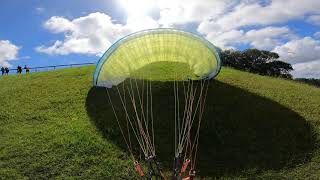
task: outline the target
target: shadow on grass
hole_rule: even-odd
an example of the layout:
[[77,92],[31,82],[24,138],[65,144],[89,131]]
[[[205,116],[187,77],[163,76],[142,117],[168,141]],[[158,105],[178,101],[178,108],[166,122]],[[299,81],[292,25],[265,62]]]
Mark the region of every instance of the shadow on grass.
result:
[[[213,177],[217,177],[225,175],[240,175],[248,171],[255,174],[265,170],[277,170],[284,167],[289,168],[309,160],[315,145],[315,135],[312,126],[302,117],[293,111],[283,106],[278,103],[230,85],[217,81],[212,81],[209,86],[205,113],[201,130],[197,165],[200,176]],[[174,110],[173,83],[167,82],[153,82],[153,89],[156,143],[157,153],[161,162],[165,168],[171,169],[174,145]],[[127,150],[110,105],[104,88],[100,88],[92,87],[87,96],[86,105],[87,111],[92,121],[102,133],[107,138],[112,141],[125,150]],[[118,96],[113,92],[114,102]],[[121,107],[120,104],[116,104],[120,111]]]

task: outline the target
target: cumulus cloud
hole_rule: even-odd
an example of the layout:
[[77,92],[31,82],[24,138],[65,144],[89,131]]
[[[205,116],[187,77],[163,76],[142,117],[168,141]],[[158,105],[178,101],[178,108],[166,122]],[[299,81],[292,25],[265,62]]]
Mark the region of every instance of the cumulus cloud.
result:
[[268,50],[273,48],[277,45],[281,45],[283,39],[284,40],[290,39],[295,37],[287,27],[267,27],[261,29],[255,30],[251,30],[246,33],[244,39],[244,41],[249,43],[252,47],[260,49],[266,49]]
[[160,10],[160,16],[159,23],[165,26],[170,26],[178,24],[182,24],[196,22],[200,22],[208,18],[216,18],[220,16],[225,13],[228,9],[237,4],[238,0],[223,0],[225,1],[217,0],[209,0],[211,1],[205,0],[174,0],[176,1],[168,0],[162,0],[158,2],[158,6]]
[[[287,27],[274,27],[275,24],[285,23],[290,20],[297,19],[302,19],[307,15],[318,12],[320,5],[320,1],[316,0],[308,0],[304,1],[294,0],[278,0],[266,1],[269,3],[262,3],[262,1],[256,0],[250,0],[242,1],[240,0],[230,6],[226,6],[224,14],[217,16],[213,16],[205,19],[200,22],[197,30],[202,34],[222,48],[228,48],[239,43],[248,44],[252,47],[262,49],[272,49],[276,46],[286,41],[295,38],[294,33],[290,31]],[[254,26],[248,32],[244,33],[243,29],[249,26]],[[234,39],[230,38],[231,33],[234,35]],[[260,29],[258,28],[262,26],[265,28]],[[217,36],[221,36],[223,37],[215,37]],[[286,7],[285,10],[282,8]]]
[[315,33],[314,34],[313,36],[316,38],[319,38],[320,40],[320,31]]
[[232,31],[223,32],[213,31],[207,34],[206,37],[207,39],[217,46],[223,49],[234,49],[233,45],[243,42],[244,31],[242,30],[230,30]]
[[74,24],[70,21],[69,20],[62,17],[54,16],[49,19],[49,20],[45,22],[43,26],[47,29],[53,33],[69,32],[73,30],[74,26]]
[[9,62],[9,61],[16,60],[18,55],[19,47],[18,47],[10,42],[11,41],[5,40],[0,40],[0,65],[2,66],[9,67],[11,66]]
[[207,34],[207,39],[209,40],[216,45],[224,49],[232,48],[234,44],[247,44],[255,48],[269,50],[273,49],[275,46],[280,45],[283,40],[285,40],[295,38],[294,34],[291,32],[289,28],[285,27],[275,27],[269,26],[271,27],[260,28],[262,29],[256,29],[250,30],[246,32],[242,30],[232,30],[224,32],[220,32],[214,31]]
[[217,0],[174,0],[176,1],[168,0],[162,0],[157,2],[160,10],[160,18],[159,22],[162,24],[182,24],[192,22],[200,22],[210,26],[219,27],[220,30],[229,31],[236,28],[248,25],[267,25],[269,24],[286,22],[293,19],[302,19],[306,15],[314,13],[317,13],[320,7],[320,1],[316,0],[307,0],[303,1],[297,0],[272,0],[268,1],[254,0],[223,0],[225,1]]
[[64,40],[58,40],[50,46],[40,46],[35,48],[37,52],[45,53],[51,55],[67,55],[72,53],[83,54],[87,54],[100,55],[114,42],[119,38],[132,32],[148,28],[155,28],[159,26],[158,22],[147,16],[133,17],[129,17],[126,24],[119,24],[115,23],[113,19],[106,14],[97,12],[81,17],[70,20],[63,17],[58,17],[56,16],[52,17],[44,23],[44,27],[53,33],[64,33],[65,37]]
[[320,60],[320,41],[314,39],[310,37],[305,37],[305,38],[293,40],[286,43],[282,45],[276,47],[273,51],[279,54],[283,60],[289,63],[293,64],[313,61]]
[[295,78],[320,78],[320,58],[319,60],[305,63],[300,63],[293,65],[294,71],[292,73]]
[[238,28],[245,26],[254,25],[266,25],[286,22],[293,19],[303,19],[304,16],[308,14],[317,13],[320,7],[320,1],[316,0],[307,0],[303,1],[297,0],[285,0],[287,1],[279,0],[272,0],[269,4],[265,5],[260,2],[262,1],[254,0],[249,0],[247,1],[242,1],[232,9],[232,10],[217,18],[209,18],[201,22],[200,27],[200,31],[205,32],[213,28],[217,29],[221,31],[226,31]]
[[314,39],[310,37],[305,37],[305,38],[293,40],[288,42],[283,45],[279,46],[276,47],[273,51],[278,53],[283,61],[285,61],[293,65],[294,70],[292,74],[295,78],[300,77],[316,78],[320,78],[320,41]]
[[309,17],[308,17],[307,21],[310,23],[314,24],[315,25],[320,25],[320,15],[313,15]]

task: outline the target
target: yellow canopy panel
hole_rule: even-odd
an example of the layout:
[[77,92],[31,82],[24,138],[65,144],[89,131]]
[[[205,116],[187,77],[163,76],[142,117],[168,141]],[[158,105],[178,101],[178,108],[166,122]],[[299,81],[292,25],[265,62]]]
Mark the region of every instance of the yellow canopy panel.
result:
[[214,45],[205,39],[192,33],[174,29],[152,29],[138,32],[127,36],[121,39],[112,45],[101,58],[98,62],[94,76],[94,85],[96,86],[111,87],[120,83],[131,76],[135,71],[140,69],[147,65],[154,63],[161,62],[184,63],[189,65],[190,68],[197,77],[204,78],[213,78],[218,74],[221,66],[219,55]]

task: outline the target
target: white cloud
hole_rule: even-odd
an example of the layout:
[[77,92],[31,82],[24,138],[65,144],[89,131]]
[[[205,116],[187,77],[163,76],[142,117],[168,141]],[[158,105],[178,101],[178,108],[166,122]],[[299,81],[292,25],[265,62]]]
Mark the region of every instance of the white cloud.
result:
[[[304,16],[309,14],[316,13],[320,7],[320,0],[308,0],[304,1],[296,0],[273,0],[266,4],[260,3],[263,1],[255,0],[239,1],[231,6],[227,6],[225,14],[210,18],[207,18],[201,21],[197,30],[218,46],[222,48],[230,48],[237,44],[247,44],[254,48],[270,50],[284,42],[296,38],[293,32],[292,32],[286,27],[274,27],[274,24],[281,24],[293,19],[303,19]],[[248,32],[244,33],[242,29],[243,27],[254,26]],[[262,26],[265,26],[261,30],[256,28]],[[233,37],[230,36],[232,33]]]
[[288,42],[283,45],[279,46],[276,47],[273,51],[279,54],[282,59],[283,60],[287,62],[292,64],[308,62],[319,60],[320,60],[320,41],[314,39],[310,37],[305,37],[305,38],[293,40]]
[[156,21],[149,17],[128,18],[126,25],[116,24],[112,21],[111,17],[105,14],[101,13],[93,13],[86,16],[78,18],[71,21],[61,17],[54,17],[50,19],[45,23],[45,27],[51,31],[57,33],[62,32],[66,33],[64,41],[56,41],[54,45],[50,47],[45,47],[41,46],[36,49],[40,52],[44,52],[50,54],[57,54],[64,55],[72,53],[89,54],[100,54],[104,52],[111,44],[119,38],[132,32],[140,30],[147,28],[154,28],[159,26]]
[[268,50],[273,48],[277,45],[281,45],[281,40],[293,38],[294,36],[287,27],[268,27],[256,30],[251,30],[246,33],[244,39],[244,41],[248,42],[252,47],[260,49],[266,49]]
[[316,38],[319,38],[320,40],[320,31],[315,33],[314,34],[313,36]]
[[230,8],[236,4],[240,0],[209,0],[211,1],[205,0],[173,0],[175,1],[169,0],[162,0],[158,2],[158,6],[160,10],[160,18],[159,23],[166,26],[169,25],[182,24],[194,22],[200,22],[208,18],[216,18],[220,16],[226,12]]
[[43,14],[41,13],[45,12],[45,8],[41,7],[36,7],[35,9],[38,14]]
[[36,48],[36,51],[52,55],[67,55],[71,53],[86,54],[92,54],[99,55],[103,53],[109,46],[119,38],[132,32],[148,28],[155,28],[159,26],[157,22],[151,18],[146,16],[133,17],[129,17],[126,24],[118,24],[113,21],[110,16],[106,15],[107,14],[96,12],[83,17],[81,17],[71,20],[61,17],[52,17],[44,23],[44,27],[50,31],[54,33],[64,33],[65,35],[64,41],[58,40],[52,45],[48,47],[46,46],[40,46]]
[[156,3],[160,10],[160,24],[183,24],[193,22],[201,22],[213,24],[226,31],[248,25],[266,25],[285,22],[292,19],[303,19],[304,16],[311,13],[317,13],[320,6],[320,1],[316,0],[306,0],[302,1],[298,0],[269,0],[265,1],[259,0],[205,0],[160,0]]
[[320,78],[320,41],[314,39],[310,37],[304,37],[306,38],[292,40],[280,46],[277,46],[273,51],[279,54],[282,60],[289,63],[293,65],[294,70],[291,74],[296,78],[302,78],[300,77],[309,78]]
[[0,40],[0,64],[1,66],[5,66],[7,67],[11,66],[9,62],[9,61],[16,60],[18,55],[19,47],[18,47],[10,42],[11,41],[5,40]]
[[294,71],[292,73],[295,78],[320,78],[320,58],[319,60],[305,63],[301,63],[293,65]]
[[265,27],[265,28],[249,30],[250,31],[245,32],[242,30],[233,30],[225,32],[221,31],[221,32],[214,31],[207,34],[207,39],[217,46],[218,46],[224,49],[231,48],[236,44],[247,44],[251,46],[252,47],[260,49],[265,49],[267,50],[272,49],[276,46],[281,44],[282,40],[285,40],[290,39],[295,37],[291,31],[286,27],[275,27],[269,26],[271,27]]
[[221,31],[226,31],[239,28],[244,26],[253,25],[266,25],[286,22],[293,19],[303,19],[304,16],[308,14],[317,13],[320,8],[320,0],[306,0],[302,1],[298,0],[273,0],[266,6],[261,4],[261,1],[247,0],[249,1],[243,1],[230,11],[221,16],[217,18],[213,18],[202,21],[199,27],[200,32],[204,33],[208,33],[212,28],[217,29]]
[[314,24],[315,25],[320,25],[320,15],[313,15],[309,17],[308,17],[307,21],[310,23]]
[[47,29],[53,33],[69,32],[73,30],[75,28],[73,23],[67,19],[66,19],[62,17],[54,16],[49,19],[49,20],[45,22],[43,26]]
[[126,25],[124,25],[124,30],[125,28],[127,32],[128,31],[133,32],[141,30],[155,28],[160,27],[159,22],[155,20],[148,16],[135,16],[133,17],[128,17]]
[[244,31],[240,30],[230,30],[232,31],[224,32],[216,32],[214,31],[210,33],[205,37],[215,45],[223,49],[234,49],[233,45],[243,42]]

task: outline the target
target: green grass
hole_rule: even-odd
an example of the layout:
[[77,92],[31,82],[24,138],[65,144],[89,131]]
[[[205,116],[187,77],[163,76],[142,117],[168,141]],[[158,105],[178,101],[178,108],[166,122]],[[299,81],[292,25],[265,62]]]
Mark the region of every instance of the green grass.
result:
[[194,79],[194,80],[199,79],[193,73],[188,64],[179,62],[155,62],[157,63],[152,63],[134,71],[130,76],[132,78],[137,79],[141,79],[155,81],[163,81],[161,82],[168,81],[177,81],[181,80]]
[[[27,75],[0,77],[0,179],[75,179],[133,179],[136,175],[109,105],[105,97],[105,90],[98,88],[92,88],[92,75],[95,67],[82,67]],[[320,89],[307,85],[291,81],[255,75],[227,68],[223,68],[217,80],[210,82],[206,111],[202,128],[198,162],[198,168],[200,176],[210,179],[218,178],[229,179],[320,179],[320,148],[319,143],[320,121]],[[172,157],[172,116],[173,110],[172,83],[166,82],[154,82],[153,90],[155,99],[156,144],[160,159],[166,169],[170,168]]]

